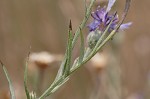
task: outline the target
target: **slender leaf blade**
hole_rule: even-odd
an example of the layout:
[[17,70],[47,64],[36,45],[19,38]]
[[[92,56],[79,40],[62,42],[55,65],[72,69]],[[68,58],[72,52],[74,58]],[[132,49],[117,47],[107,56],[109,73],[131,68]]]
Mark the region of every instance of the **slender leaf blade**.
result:
[[67,77],[61,82],[59,82],[61,83],[57,85],[48,95],[52,93],[53,93],[64,84],[69,80],[69,77]]
[[11,99],[16,99],[15,95],[15,91],[11,80],[7,70],[3,63],[0,61],[2,67],[6,77],[9,84],[10,93],[11,95]]
[[80,40],[81,38],[80,42],[81,40],[80,50],[79,63],[81,63],[84,57],[84,49],[85,51],[84,46],[84,38],[81,28],[80,30]]
[[63,75],[65,64],[66,66],[67,60],[67,54],[65,54],[65,56],[63,60],[57,73],[56,77],[54,81],[55,82]]
[[68,39],[67,52],[67,64],[65,65],[66,67],[65,66],[65,71],[64,71],[66,76],[69,74],[71,66],[71,60],[72,56],[71,58],[72,54],[72,42],[73,38],[72,31],[72,24],[70,19],[69,29],[68,33],[69,31],[68,35]]
[[26,94],[27,99],[30,99],[30,95],[27,85],[27,79],[28,69],[28,65],[30,52],[29,52],[26,62],[25,66],[24,77],[24,86]]

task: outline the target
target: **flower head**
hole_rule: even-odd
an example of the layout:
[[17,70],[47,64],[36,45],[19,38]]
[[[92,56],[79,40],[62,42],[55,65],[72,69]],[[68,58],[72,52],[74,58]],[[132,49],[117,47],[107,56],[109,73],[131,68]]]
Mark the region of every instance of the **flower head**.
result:
[[40,68],[40,69],[44,69],[48,67],[48,66],[54,62],[59,61],[61,61],[63,56],[61,55],[49,54],[51,53],[45,52],[41,52],[37,53],[32,53],[29,58],[30,58],[30,62],[36,64],[34,65],[38,65],[36,66]]
[[[114,4],[115,2],[115,0],[109,0],[107,8],[106,7],[106,6],[102,8],[99,7],[101,6],[98,6],[96,11],[94,12],[92,12],[91,16],[92,16],[94,20],[93,19],[93,23],[92,21],[88,26],[90,32],[92,31],[96,31],[94,30],[99,29],[100,31],[104,31],[111,21],[112,19],[112,22],[108,30],[108,32],[110,32],[115,29],[115,28],[117,25],[119,21],[118,13],[117,15],[111,14],[109,14],[109,12]],[[120,26],[120,30],[123,30],[128,28],[132,23],[130,22],[128,23],[123,24]]]
[[106,54],[102,53],[98,53],[93,57],[92,57],[91,61],[93,68],[99,71],[105,68],[108,64],[108,59]]

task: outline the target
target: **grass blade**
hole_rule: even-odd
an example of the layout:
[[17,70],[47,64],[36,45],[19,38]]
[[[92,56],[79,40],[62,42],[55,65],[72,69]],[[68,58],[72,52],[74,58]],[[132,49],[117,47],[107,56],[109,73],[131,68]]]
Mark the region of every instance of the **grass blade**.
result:
[[67,51],[67,64],[65,66],[65,71],[64,72],[66,76],[69,74],[71,65],[71,61],[72,51],[72,42],[73,38],[72,31],[72,24],[70,19],[69,29],[68,33],[69,32],[68,40]]
[[80,50],[79,63],[79,65],[82,61],[84,57],[84,39],[83,34],[81,28],[80,31],[80,37],[81,41]]
[[29,91],[27,85],[27,79],[28,69],[28,65],[30,52],[29,52],[26,62],[25,66],[24,79],[24,86],[27,98],[28,99],[30,99],[30,96]]
[[51,91],[48,95],[52,94],[53,93],[58,89],[69,80],[69,77],[67,77],[61,82],[52,90]]
[[6,76],[7,80],[9,84],[10,93],[11,95],[11,99],[16,99],[15,95],[15,91],[13,86],[12,83],[12,82],[9,75],[7,70],[3,63],[0,61],[1,65]]
[[[68,31],[69,32],[69,37],[68,37],[68,45],[71,45],[68,47],[67,45],[67,50],[66,50],[65,56],[58,71],[57,75],[55,79],[54,82],[57,81],[59,79],[59,77],[61,77],[64,73],[65,72],[65,69],[69,69],[70,67],[68,67],[66,68],[66,65],[68,64],[69,61],[71,61],[71,58],[70,58],[70,60],[68,60],[69,59],[69,57],[71,57],[71,55],[69,57],[67,57],[68,56],[68,54],[71,54],[71,52],[69,52],[70,49],[72,51],[72,44],[71,43],[72,43],[72,40],[73,38],[72,38],[72,24],[70,19],[70,24],[69,24],[69,31]],[[70,38],[70,41],[69,38]],[[69,47],[71,47],[69,48]],[[70,37],[71,37],[71,38]],[[71,43],[70,42],[71,42]],[[70,44],[69,43],[70,43]],[[69,71],[68,71],[69,72]]]
[[65,56],[62,62],[62,64],[61,64],[57,74],[55,79],[54,82],[56,82],[63,74],[64,70],[64,66],[65,66],[67,62],[67,58],[65,53]]

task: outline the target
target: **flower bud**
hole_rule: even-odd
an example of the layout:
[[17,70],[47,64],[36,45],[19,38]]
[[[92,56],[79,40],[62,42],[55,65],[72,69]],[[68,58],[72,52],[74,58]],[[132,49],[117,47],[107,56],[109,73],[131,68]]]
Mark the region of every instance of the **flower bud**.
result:
[[95,31],[91,31],[87,37],[88,47],[89,45],[90,49],[94,48],[98,41],[101,36],[102,32],[101,34],[101,31],[97,30]]
[[107,55],[106,55],[102,53],[97,53],[91,60],[91,61],[93,68],[94,68],[99,71],[102,69],[106,67],[108,62]]

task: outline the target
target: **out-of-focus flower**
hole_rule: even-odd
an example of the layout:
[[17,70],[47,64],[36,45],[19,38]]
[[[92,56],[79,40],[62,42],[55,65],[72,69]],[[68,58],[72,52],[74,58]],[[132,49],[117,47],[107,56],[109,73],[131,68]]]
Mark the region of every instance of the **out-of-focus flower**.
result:
[[136,93],[131,95],[126,99],[144,99],[144,96],[142,94],[138,94]]
[[1,94],[0,98],[5,99],[10,99],[10,92],[7,90],[3,90],[1,93]]
[[95,69],[99,71],[100,70],[107,66],[107,61],[108,63],[107,59],[106,55],[105,55],[101,53],[102,54],[98,53],[91,59],[91,61],[92,65]]
[[[112,22],[108,31],[109,32],[110,32],[115,29],[115,28],[117,25],[119,21],[119,19],[118,14],[114,16],[114,14],[109,14],[109,12],[114,4],[116,0],[109,0],[107,8],[106,7],[105,5],[103,8],[100,8],[100,6],[98,6],[96,11],[94,12],[92,12],[91,16],[92,16],[94,20],[93,19],[93,23],[92,21],[88,26],[90,32],[92,31],[96,31],[94,30],[99,29],[100,31],[104,31],[111,21],[113,17],[114,17],[113,21]],[[123,30],[129,28],[129,27],[132,23],[130,22],[128,23],[123,24],[120,26],[120,30]]]
[[[15,91],[15,95],[16,99],[23,99],[23,98],[25,94],[24,95],[24,90],[22,86],[18,83],[14,83],[13,86],[14,84]],[[10,90],[8,89],[1,89],[2,92],[0,92],[0,99],[11,99],[11,97]]]
[[34,63],[36,65],[41,69],[43,69],[47,68],[50,64],[57,61],[61,61],[62,59],[62,55],[57,55],[51,54],[47,52],[41,52],[39,53],[32,53],[29,58],[30,63]]

